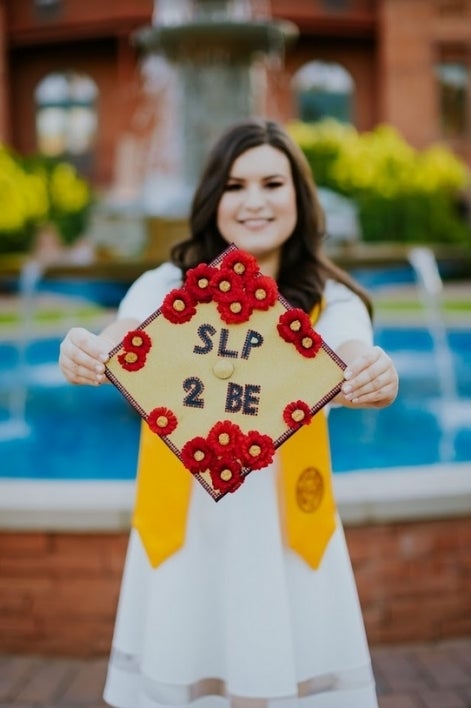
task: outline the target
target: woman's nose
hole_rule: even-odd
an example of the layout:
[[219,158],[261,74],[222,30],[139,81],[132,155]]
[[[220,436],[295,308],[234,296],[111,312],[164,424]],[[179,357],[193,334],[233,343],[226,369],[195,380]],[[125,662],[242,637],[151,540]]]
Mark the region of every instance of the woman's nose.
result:
[[247,188],[245,196],[245,207],[252,209],[258,209],[264,205],[264,197],[263,190],[258,187],[254,185]]

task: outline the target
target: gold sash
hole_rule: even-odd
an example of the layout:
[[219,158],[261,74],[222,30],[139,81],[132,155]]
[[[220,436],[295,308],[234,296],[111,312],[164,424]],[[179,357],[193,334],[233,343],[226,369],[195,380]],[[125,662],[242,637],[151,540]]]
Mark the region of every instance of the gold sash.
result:
[[[282,445],[278,452],[281,462],[278,480],[278,486],[281,522],[287,545],[300,555],[314,569],[318,567],[336,525],[336,510],[333,494],[327,421],[325,413],[322,409],[313,418],[310,424],[301,428]],[[198,484],[177,457],[157,435],[143,422],[141,428],[137,483],[137,492],[133,523],[140,536],[152,566],[156,567],[177,551],[185,543],[186,525],[192,484]],[[319,309],[310,316],[316,320]],[[265,474],[262,470],[250,474]],[[230,503],[230,498],[219,503]],[[250,477],[245,483],[250,485]]]

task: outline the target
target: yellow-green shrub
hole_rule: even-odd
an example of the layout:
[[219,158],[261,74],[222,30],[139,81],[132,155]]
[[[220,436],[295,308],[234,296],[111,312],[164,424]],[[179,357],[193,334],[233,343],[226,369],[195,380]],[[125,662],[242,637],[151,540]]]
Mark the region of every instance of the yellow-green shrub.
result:
[[470,228],[459,215],[457,206],[464,189],[469,185],[470,174],[466,165],[444,146],[434,145],[423,151],[416,150],[403,139],[397,130],[387,125],[381,125],[371,132],[360,133],[354,128],[329,119],[313,124],[293,122],[287,128],[307,157],[317,184],[334,190],[354,199],[358,205],[361,224],[364,239],[370,241],[439,242],[470,242]]
[[55,224],[60,235],[65,243],[70,244],[84,232],[92,200],[91,190],[86,181],[78,175],[74,167],[66,162],[55,162],[39,157],[25,159],[16,155],[5,146],[0,145],[0,252],[22,252],[29,248],[39,226],[47,222]]

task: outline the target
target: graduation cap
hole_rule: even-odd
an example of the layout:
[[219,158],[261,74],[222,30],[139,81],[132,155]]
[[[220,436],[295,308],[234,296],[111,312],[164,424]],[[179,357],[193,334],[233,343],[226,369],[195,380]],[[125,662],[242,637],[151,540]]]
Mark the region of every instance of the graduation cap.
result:
[[216,501],[238,488],[250,472],[266,467],[272,460],[277,448],[304,425],[308,425],[315,414],[340,391],[345,363],[334,353],[315,330],[307,313],[290,305],[279,293],[275,280],[261,274],[255,258],[232,245],[210,264],[201,264],[188,271],[181,287],[168,293],[161,306],[134,330],[130,331],[110,353],[105,373],[143,418],[153,433],[161,438]]

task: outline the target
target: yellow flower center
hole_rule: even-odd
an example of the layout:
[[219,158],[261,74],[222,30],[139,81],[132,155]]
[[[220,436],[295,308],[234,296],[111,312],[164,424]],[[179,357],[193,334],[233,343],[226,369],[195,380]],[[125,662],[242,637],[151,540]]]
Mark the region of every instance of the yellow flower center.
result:
[[198,287],[201,289],[205,289],[207,288],[209,284],[209,280],[206,278],[200,278],[198,281]]
[[292,331],[297,332],[301,329],[301,322],[298,320],[294,320],[290,323],[289,327]]
[[303,410],[299,409],[295,409],[292,414],[292,419],[296,422],[301,422],[305,417],[305,413]]
[[126,362],[130,364],[135,363],[138,359],[138,355],[134,352],[127,352],[124,357]]
[[245,271],[245,267],[243,263],[241,262],[239,262],[235,263],[233,270],[238,275],[242,275]]
[[229,281],[225,280],[224,280],[220,282],[219,287],[220,290],[225,293],[229,292],[231,288],[231,285]]
[[222,433],[218,436],[218,440],[220,444],[224,446],[228,445],[230,441],[230,437],[228,433]]
[[183,312],[185,308],[185,304],[183,300],[179,299],[176,299],[173,304],[173,309],[177,311],[178,312]]
[[169,421],[168,420],[167,416],[163,415],[161,415],[157,418],[156,422],[158,427],[163,428],[164,428],[167,426]]
[[242,308],[242,304],[239,302],[235,302],[231,303],[229,308],[231,312],[235,314],[239,314],[241,312]]
[[255,298],[260,301],[265,300],[267,295],[265,290],[261,288],[258,288],[255,292]]
[[226,482],[230,480],[231,479],[233,475],[231,470],[226,468],[227,469],[222,470],[220,474],[221,479]]
[[193,455],[195,461],[200,462],[204,459],[205,456],[203,451],[199,450],[197,450],[196,452],[195,450],[194,457]]
[[143,342],[143,338],[138,335],[134,335],[136,336],[133,336],[132,341],[133,346],[138,346],[136,347],[142,346]]
[[261,451],[261,447],[259,445],[255,444],[252,444],[249,449],[249,453],[252,457],[256,457],[260,455]]
[[307,349],[311,347],[313,345],[313,341],[312,338],[308,337],[304,337],[302,340],[302,346]]

